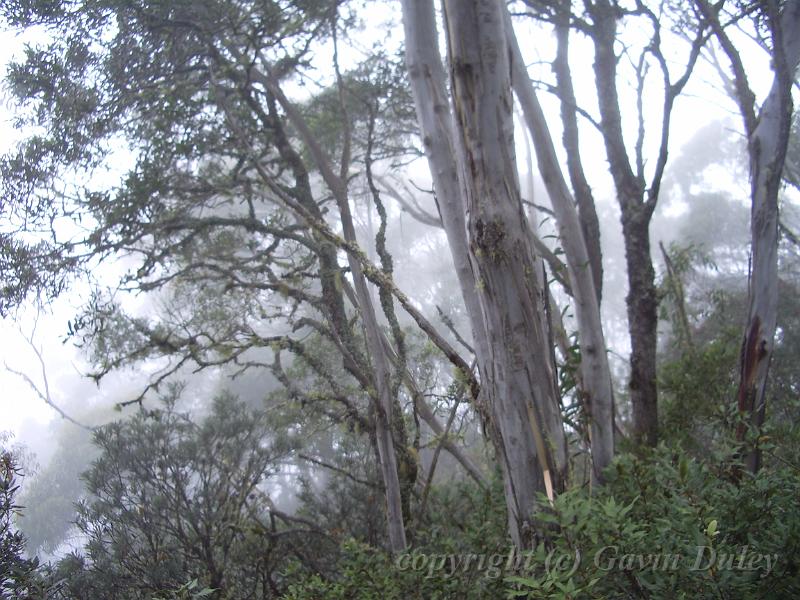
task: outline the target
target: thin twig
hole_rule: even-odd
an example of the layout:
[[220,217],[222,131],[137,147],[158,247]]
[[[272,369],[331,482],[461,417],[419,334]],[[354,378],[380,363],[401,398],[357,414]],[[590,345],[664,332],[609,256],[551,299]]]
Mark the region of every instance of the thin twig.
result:
[[34,338],[38,321],[38,314],[29,338],[25,336],[20,327],[19,332],[34,352],[40,365],[41,373],[44,389],[43,391],[26,373],[10,367],[4,360],[4,366],[7,371],[19,377],[28,384],[28,385],[44,403],[54,409],[61,417],[78,426],[88,431],[93,431],[94,428],[81,423],[69,415],[53,401],[50,390],[49,381],[47,375],[46,367],[41,350],[35,345]]

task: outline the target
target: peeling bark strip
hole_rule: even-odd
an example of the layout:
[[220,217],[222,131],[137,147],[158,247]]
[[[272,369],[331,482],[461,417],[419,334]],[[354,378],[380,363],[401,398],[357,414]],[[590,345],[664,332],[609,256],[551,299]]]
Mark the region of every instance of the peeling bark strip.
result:
[[[759,315],[755,315],[745,336],[742,348],[740,369],[741,381],[737,395],[737,402],[738,410],[741,416],[752,412],[755,399],[755,384],[760,362],[767,354],[762,334]],[[746,425],[743,421],[738,424],[736,436],[737,440],[743,442],[747,429]]]
[[512,100],[509,59],[506,45],[503,4],[498,0],[444,0],[456,134],[454,140],[460,179],[464,190],[469,259],[477,284],[482,328],[486,336],[486,356],[479,364],[482,386],[497,433],[511,536],[519,547],[531,547],[535,538],[533,519],[537,492],[558,493],[563,487],[567,462],[566,446],[554,378],[554,367],[548,339],[543,300],[529,229],[521,201],[514,151]]

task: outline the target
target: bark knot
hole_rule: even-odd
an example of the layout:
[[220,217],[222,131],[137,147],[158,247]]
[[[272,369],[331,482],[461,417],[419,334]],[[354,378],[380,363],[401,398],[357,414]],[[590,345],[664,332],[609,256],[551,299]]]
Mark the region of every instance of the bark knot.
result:
[[475,241],[478,248],[493,258],[497,257],[501,251],[500,245],[506,234],[503,225],[497,221],[485,221],[479,218],[476,222],[475,231],[476,229],[476,237]]

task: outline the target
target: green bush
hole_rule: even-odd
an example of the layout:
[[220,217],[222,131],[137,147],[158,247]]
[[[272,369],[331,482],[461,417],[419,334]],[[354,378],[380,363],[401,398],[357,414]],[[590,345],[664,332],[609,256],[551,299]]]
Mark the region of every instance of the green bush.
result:
[[579,599],[636,598],[706,598],[767,599],[796,598],[800,591],[800,513],[796,508],[800,492],[800,480],[796,470],[763,471],[754,477],[746,475],[738,482],[732,478],[730,465],[714,468],[661,446],[645,457],[620,456],[608,471],[609,484],[592,497],[585,490],[572,490],[558,497],[551,512],[540,515],[543,520],[552,522],[559,532],[546,543],[542,543],[527,561],[520,573],[507,577],[510,597]]

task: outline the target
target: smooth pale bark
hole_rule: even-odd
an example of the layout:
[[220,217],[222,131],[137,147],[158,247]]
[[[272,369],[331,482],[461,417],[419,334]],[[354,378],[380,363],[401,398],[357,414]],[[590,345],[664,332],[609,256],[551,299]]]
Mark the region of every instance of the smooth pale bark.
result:
[[577,100],[575,96],[569,59],[570,14],[568,9],[559,8],[559,20],[556,25],[557,51],[553,65],[561,108],[561,116],[563,127],[563,143],[567,156],[567,167],[578,209],[578,213],[586,246],[589,256],[598,304],[601,304],[603,279],[603,271],[599,221],[591,188],[585,176],[581,156],[579,131],[577,117]]
[[478,362],[482,362],[487,354],[486,335],[482,321],[476,281],[469,259],[465,219],[465,208],[457,171],[453,142],[452,119],[446,87],[446,74],[439,52],[435,10],[433,0],[402,0],[403,19],[405,38],[406,60],[421,135],[433,182],[441,222],[446,234],[455,269],[471,326],[473,345]]
[[486,333],[488,357],[479,364],[483,391],[499,435],[510,531],[516,545],[529,548],[535,539],[533,516],[538,492],[545,491],[551,496],[563,487],[566,468],[566,444],[555,383],[555,372],[547,330],[543,296],[529,230],[520,195],[513,136],[513,102],[504,27],[504,9],[499,0],[474,1],[445,0],[445,7],[456,134],[454,138],[460,180],[464,188],[469,259],[477,281],[483,328]]
[[598,297],[592,267],[575,202],[562,173],[551,136],[517,42],[510,16],[506,9],[505,20],[510,55],[513,85],[535,148],[538,166],[550,198],[567,264],[578,327],[581,362],[580,366],[584,392],[584,405],[588,412],[594,482],[602,484],[602,472],[612,461],[614,452],[613,389],[602,325]]
[[[762,107],[749,141],[751,176],[751,234],[752,264],[748,320],[742,349],[741,378],[737,397],[739,410],[749,416],[750,425],[756,432],[760,430],[765,418],[768,371],[774,348],[777,314],[778,286],[778,200],[791,125],[792,103],[791,89],[795,73],[800,65],[800,2],[786,2],[780,20],[780,31],[783,37],[781,48],[773,36],[774,53],[782,52],[783,56],[774,58],[776,73],[771,89]],[[756,472],[760,466],[760,455],[757,442],[744,460],[749,471]],[[744,426],[739,431],[739,438],[744,438]]]
[[[727,34],[719,18],[722,3],[712,4],[704,0],[695,0],[695,5],[707,22],[729,61],[734,81],[726,86],[739,106],[748,140],[751,174],[751,249],[752,255],[748,317],[742,346],[737,405],[743,419],[757,432],[763,424],[766,407],[766,389],[770,362],[773,353],[777,314],[778,279],[777,272],[777,252],[779,227],[778,198],[791,125],[792,107],[791,87],[800,61],[800,2],[786,2],[779,16],[777,2],[769,1],[763,5],[764,15],[773,33],[773,62],[775,76],[769,93],[757,117],[755,95],[750,87],[744,65],[737,49]],[[757,440],[744,458],[748,470],[755,473],[760,467],[760,453]],[[748,424],[743,420],[737,428],[737,439],[744,442]]]
[[[405,36],[406,59],[421,135],[434,185],[441,222],[446,234],[472,331],[472,340],[482,379],[490,353],[477,282],[470,262],[462,185],[459,181],[454,144],[453,124],[446,87],[446,75],[439,52],[435,10],[433,0],[402,0],[403,19]],[[538,480],[535,490],[527,493],[524,499],[518,498],[511,480],[511,470],[503,459],[506,453],[499,426],[492,416],[486,426],[503,468],[510,531],[517,544],[522,545],[523,529],[519,506],[527,504],[532,510],[534,491],[545,491],[543,479]],[[536,446],[529,444],[531,454],[528,458],[531,473],[538,471]],[[479,402],[491,404],[492,399],[482,392]],[[514,415],[528,423],[528,417],[514,410]],[[529,434],[524,440],[531,442]],[[491,406],[488,413],[493,414]]]

